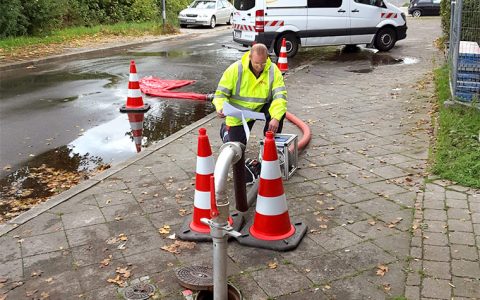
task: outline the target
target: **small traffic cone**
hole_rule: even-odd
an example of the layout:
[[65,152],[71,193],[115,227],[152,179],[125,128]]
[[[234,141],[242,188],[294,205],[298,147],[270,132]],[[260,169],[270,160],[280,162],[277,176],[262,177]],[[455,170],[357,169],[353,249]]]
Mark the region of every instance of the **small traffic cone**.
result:
[[286,197],[284,191],[281,172],[273,132],[268,131],[265,138],[261,168],[255,216],[253,222],[246,225],[241,231],[242,236],[237,239],[239,243],[250,246],[275,250],[284,251],[293,249],[297,247],[306,232],[307,226],[301,222],[291,224],[287,206]]
[[278,68],[279,68],[282,73],[283,74],[287,72],[288,70],[288,64],[286,46],[286,40],[287,39],[283,38],[279,56],[277,63]]
[[143,127],[144,113],[128,113],[128,117],[130,124],[132,135],[136,148],[137,153],[141,152],[141,147],[143,135]]
[[[210,191],[210,177],[213,176],[215,165],[209,140],[205,128],[200,128],[199,131],[198,141],[195,183],[194,204],[193,212],[192,216],[186,219],[179,232],[177,235],[180,239],[198,241],[210,241],[211,239],[209,226],[200,222],[201,218],[206,218],[211,219]],[[234,227],[235,231],[239,229],[243,222],[243,217],[237,213],[233,213],[229,219],[230,225]]]
[[126,105],[125,105],[120,108],[120,112],[124,113],[135,112],[147,112],[150,108],[150,104],[144,104],[141,91],[135,64],[136,63],[132,60],[130,64],[130,71],[128,87],[128,93]]

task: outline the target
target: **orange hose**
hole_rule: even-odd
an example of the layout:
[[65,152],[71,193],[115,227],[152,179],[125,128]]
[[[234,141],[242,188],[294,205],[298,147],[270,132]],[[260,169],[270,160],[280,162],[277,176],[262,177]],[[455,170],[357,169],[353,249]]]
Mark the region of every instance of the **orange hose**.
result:
[[[299,151],[303,150],[310,141],[311,139],[311,131],[309,126],[300,119],[291,113],[287,112],[286,111],[286,116],[287,120],[288,120],[297,126],[302,131],[303,135],[301,139],[299,140],[298,145],[298,149]],[[294,151],[292,150],[294,149],[289,149],[290,152]]]

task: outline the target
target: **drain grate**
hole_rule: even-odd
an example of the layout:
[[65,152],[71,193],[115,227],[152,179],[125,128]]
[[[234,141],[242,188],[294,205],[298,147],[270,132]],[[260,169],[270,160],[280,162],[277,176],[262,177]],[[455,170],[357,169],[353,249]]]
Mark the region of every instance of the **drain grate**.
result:
[[176,270],[176,274],[177,278],[182,286],[189,289],[196,290],[211,290],[213,287],[213,270],[211,267],[203,266],[187,266],[189,267],[180,268]]
[[135,284],[134,284],[125,288],[123,293],[126,300],[145,300],[155,293],[155,288],[152,284],[140,282]]

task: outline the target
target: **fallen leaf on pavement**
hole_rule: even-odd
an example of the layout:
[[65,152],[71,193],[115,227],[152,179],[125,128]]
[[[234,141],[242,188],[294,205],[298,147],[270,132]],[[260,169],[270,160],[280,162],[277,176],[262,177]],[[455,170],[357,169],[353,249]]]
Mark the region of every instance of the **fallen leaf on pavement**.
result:
[[54,278],[50,277],[46,279],[45,282],[50,283],[54,282],[53,281],[53,279]]
[[368,223],[369,225],[374,226],[376,223],[377,222],[373,220],[369,220]]
[[41,300],[49,298],[49,293],[45,292],[42,292],[41,294],[41,298],[39,299],[43,299]]
[[127,241],[128,239],[128,238],[124,233],[120,233],[122,234],[119,234],[118,238],[122,241]]
[[387,266],[382,265],[378,265],[377,268],[376,275],[380,276],[384,276],[388,271],[389,270]]
[[278,263],[276,262],[269,262],[268,265],[269,268],[272,269],[276,269],[278,265]]
[[174,243],[168,246],[164,246],[160,248],[163,250],[172,253],[177,254],[181,253],[181,250],[184,249],[192,249],[195,247],[196,243],[194,242],[187,242],[176,240]]
[[160,234],[168,234],[170,233],[170,229],[171,229],[169,225],[163,225],[161,229],[160,227],[158,230]]
[[26,291],[26,296],[29,297],[33,296],[34,294],[38,292],[38,290],[35,290],[31,291]]
[[391,290],[391,287],[389,283],[384,283],[383,286],[384,290],[388,292],[389,291]]
[[0,283],[4,283],[8,281],[8,278],[6,278],[0,277]]
[[104,259],[99,263],[101,263],[100,267],[103,268],[104,266],[108,266],[110,264],[112,257],[112,255],[109,255],[109,257]]
[[44,272],[42,271],[34,271],[31,273],[31,277],[35,277],[39,276],[37,277],[42,276],[40,275]]

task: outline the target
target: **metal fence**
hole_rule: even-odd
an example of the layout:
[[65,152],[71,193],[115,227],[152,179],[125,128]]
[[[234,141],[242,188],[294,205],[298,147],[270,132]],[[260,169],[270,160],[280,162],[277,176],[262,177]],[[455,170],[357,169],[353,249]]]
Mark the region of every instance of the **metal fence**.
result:
[[449,50],[448,55],[450,66],[450,83],[453,99],[463,102],[474,102],[479,103],[480,91],[480,0],[452,0],[451,5],[450,34],[449,41]]

